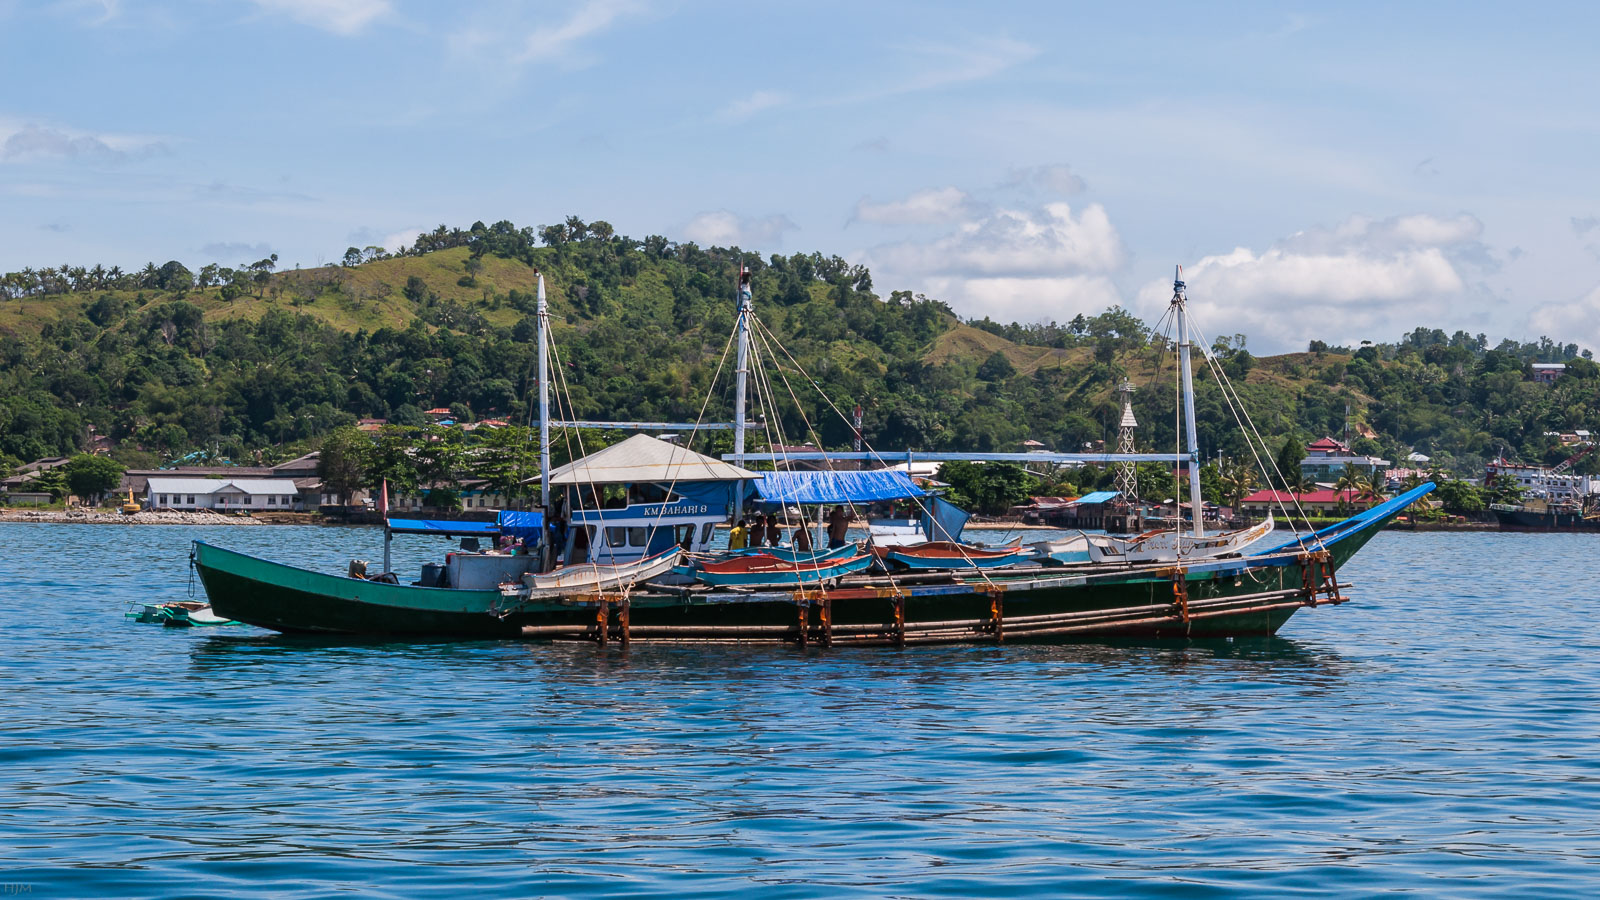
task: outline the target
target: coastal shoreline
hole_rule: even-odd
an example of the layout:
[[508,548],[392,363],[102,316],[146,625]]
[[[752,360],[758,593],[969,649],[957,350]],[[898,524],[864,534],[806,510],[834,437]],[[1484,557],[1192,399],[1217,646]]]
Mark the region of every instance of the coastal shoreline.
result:
[[219,526],[258,526],[272,523],[245,516],[236,516],[197,511],[144,511],[131,515],[113,511],[75,509],[62,511],[54,510],[26,510],[0,509],[0,524],[59,524]]

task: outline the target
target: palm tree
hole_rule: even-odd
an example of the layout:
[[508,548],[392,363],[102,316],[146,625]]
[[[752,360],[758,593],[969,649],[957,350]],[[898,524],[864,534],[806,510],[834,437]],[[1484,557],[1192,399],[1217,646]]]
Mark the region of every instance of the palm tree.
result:
[[1237,511],[1240,501],[1253,490],[1256,485],[1255,472],[1241,461],[1232,463],[1222,474],[1220,478],[1221,484],[1224,494],[1229,500],[1232,507]]
[[1341,474],[1335,485],[1341,510],[1347,510],[1350,500],[1359,502],[1364,499],[1371,499],[1379,493],[1379,487],[1372,475],[1356,470],[1347,468]]
[[1349,503],[1352,494],[1358,494],[1362,484],[1362,475],[1354,469],[1346,468],[1341,473],[1335,483],[1335,490],[1341,516],[1348,513]]

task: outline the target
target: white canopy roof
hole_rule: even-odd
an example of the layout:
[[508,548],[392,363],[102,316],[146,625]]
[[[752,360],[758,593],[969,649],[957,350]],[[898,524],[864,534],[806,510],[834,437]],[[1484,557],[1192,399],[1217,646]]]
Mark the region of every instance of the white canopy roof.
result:
[[746,480],[761,479],[762,475],[641,433],[553,471],[550,479],[552,485],[601,484]]

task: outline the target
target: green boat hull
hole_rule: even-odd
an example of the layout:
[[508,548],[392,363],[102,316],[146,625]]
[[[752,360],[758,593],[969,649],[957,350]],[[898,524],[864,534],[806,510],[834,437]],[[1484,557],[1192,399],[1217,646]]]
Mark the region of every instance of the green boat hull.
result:
[[1343,600],[1331,586],[1336,573],[1403,505],[1327,529],[1326,553],[1312,554],[1287,546],[1261,555],[1187,565],[1067,574],[1008,576],[1000,572],[964,583],[840,589],[821,593],[634,593],[627,598],[625,614],[617,602],[596,603],[594,598],[518,603],[493,590],[463,590],[391,584],[313,572],[196,542],[192,558],[216,615],[279,631],[436,637],[715,640],[895,644],[919,641],[1063,641],[1106,636],[1197,637],[1272,635],[1301,607]]

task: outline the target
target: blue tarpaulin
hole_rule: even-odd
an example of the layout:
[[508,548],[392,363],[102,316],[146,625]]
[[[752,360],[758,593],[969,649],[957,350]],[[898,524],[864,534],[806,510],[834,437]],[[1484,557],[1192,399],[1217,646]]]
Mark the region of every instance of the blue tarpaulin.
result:
[[392,533],[437,535],[444,536],[493,536],[500,533],[499,525],[494,522],[483,522],[389,518],[386,525]]
[[940,541],[959,542],[963,528],[970,516],[967,512],[939,497],[931,497],[925,506],[923,522],[924,533],[929,541]]
[[755,483],[757,492],[763,500],[773,503],[827,504],[850,502],[854,503],[922,497],[926,494],[913,483],[907,473],[900,470],[834,472],[826,471],[771,472]]
[[1097,491],[1086,495],[1073,502],[1076,505],[1093,505],[1106,503],[1120,495],[1120,492],[1114,491]]
[[518,539],[538,543],[543,539],[544,517],[542,512],[510,511],[501,511],[498,515],[499,533]]

